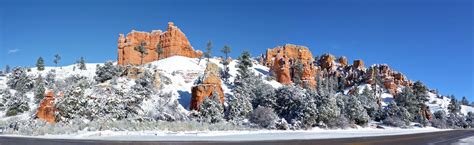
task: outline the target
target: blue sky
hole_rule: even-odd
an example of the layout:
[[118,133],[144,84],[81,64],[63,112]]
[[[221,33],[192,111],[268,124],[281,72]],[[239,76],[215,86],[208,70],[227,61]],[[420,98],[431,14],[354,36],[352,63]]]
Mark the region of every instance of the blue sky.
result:
[[7,64],[11,66],[33,66],[39,56],[45,57],[47,65],[52,65],[53,54],[59,53],[62,57],[61,65],[70,65],[83,55],[88,62],[103,62],[107,60],[117,60],[117,39],[119,33],[126,33],[133,29],[144,31],[150,31],[156,29],[166,29],[167,21],[172,21],[184,31],[194,47],[202,50],[209,39],[214,42],[214,55],[223,55],[218,50],[226,43],[234,49],[231,56],[235,57],[244,50],[248,50],[254,55],[264,53],[266,49],[289,43],[308,46],[316,56],[328,52],[337,56],[346,55],[350,61],[361,58],[369,65],[376,63],[386,63],[407,75],[409,79],[422,81],[431,88],[437,88],[443,94],[455,94],[458,98],[465,96],[474,101],[473,54],[473,2],[469,0],[327,0],[313,1],[306,0],[270,1],[257,1],[252,0],[234,1],[211,0],[195,1],[122,0],[110,1],[59,1],[46,0],[42,1],[4,0],[0,2],[0,69]]

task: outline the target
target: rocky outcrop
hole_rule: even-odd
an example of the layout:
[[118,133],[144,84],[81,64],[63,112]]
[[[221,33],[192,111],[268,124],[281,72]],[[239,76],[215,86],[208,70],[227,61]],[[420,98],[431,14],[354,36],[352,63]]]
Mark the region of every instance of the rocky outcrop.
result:
[[347,57],[343,56],[342,56],[338,58],[338,63],[339,63],[341,67],[345,67],[348,66],[348,62]]
[[41,101],[38,109],[36,115],[38,118],[50,123],[55,123],[55,113],[57,110],[54,106],[54,100],[55,100],[53,92],[50,91],[46,93],[44,99]]
[[[135,46],[136,47],[144,43],[147,50],[148,54],[144,55],[143,62],[145,63],[177,55],[195,58],[202,56],[202,51],[195,51],[185,35],[173,22],[169,22],[168,25],[167,31],[163,32],[160,30],[154,30],[151,32],[142,32],[133,30],[125,36],[122,34],[119,35],[118,42],[118,65],[140,65],[141,61],[141,54],[135,50]],[[163,49],[163,54],[159,55],[156,50],[158,45]]]
[[195,86],[191,87],[192,96],[190,104],[190,110],[200,110],[199,105],[203,102],[205,98],[212,96],[213,96],[216,92],[219,97],[220,102],[224,104],[224,95],[222,87],[221,88],[222,84],[219,73],[219,68],[216,64],[212,63],[208,63],[206,67],[206,69],[203,75],[196,81]]
[[356,69],[360,70],[365,69],[364,63],[363,60],[354,60],[353,65],[354,69]]
[[335,57],[333,55],[329,54],[326,54],[322,55],[318,61],[319,65],[320,65],[321,69],[329,71],[332,71],[335,65]]
[[304,83],[302,84],[308,84],[312,86],[316,86],[315,74],[317,70],[313,63],[313,58],[312,54],[307,47],[289,44],[285,44],[287,45],[277,47],[272,49],[267,49],[266,55],[261,58],[260,62],[270,68],[276,80],[282,84],[289,84],[294,83],[292,79],[294,75],[298,75],[299,71],[297,65],[298,63],[302,65],[301,79]]
[[371,66],[368,73],[367,72],[367,77],[366,82],[370,84],[380,83],[382,83],[378,85],[383,85],[390,93],[394,95],[398,93],[399,93],[397,89],[400,87],[410,87],[413,85],[413,81],[407,80],[405,76],[401,73],[396,71],[393,71],[389,66],[385,64],[380,64],[382,65],[375,65]]

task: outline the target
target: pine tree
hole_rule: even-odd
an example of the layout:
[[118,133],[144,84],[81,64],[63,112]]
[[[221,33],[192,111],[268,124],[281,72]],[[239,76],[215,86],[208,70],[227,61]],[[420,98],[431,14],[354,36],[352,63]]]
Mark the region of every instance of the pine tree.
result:
[[9,74],[7,84],[11,89],[14,89],[20,92],[24,93],[30,90],[34,87],[34,82],[32,78],[26,73],[26,69],[22,68],[15,68],[12,73],[10,76]]
[[406,87],[402,90],[403,91],[395,96],[395,100],[398,106],[400,106],[406,108],[410,114],[411,118],[410,117],[410,121],[412,121],[416,118],[413,118],[418,114],[421,109],[420,105],[419,107],[421,101],[417,100],[418,99],[415,95],[412,89],[408,87]]
[[81,57],[80,60],[77,61],[77,65],[80,70],[86,70],[87,69],[85,64],[85,60],[84,57]]
[[450,103],[448,106],[448,111],[453,114],[458,114],[460,112],[461,108],[460,102],[453,96],[452,97]]
[[119,77],[118,76],[121,72],[121,71],[120,67],[114,65],[113,62],[109,61],[108,61],[102,66],[98,65],[98,66],[95,73],[97,75],[93,78],[98,82],[102,83],[115,77]]
[[159,41],[156,46],[155,51],[157,52],[158,56],[158,60],[163,58],[162,57],[162,56],[164,52],[163,47],[162,49],[161,44]]
[[45,82],[42,76],[40,75],[36,78],[35,83],[35,89],[34,93],[35,97],[35,101],[36,103],[40,103],[40,101],[44,98],[45,90],[46,92],[45,86]]
[[210,41],[208,41],[206,49],[206,53],[205,51],[204,55],[207,59],[208,63],[211,56],[212,50],[213,45],[212,47],[212,42]]
[[41,71],[44,70],[44,59],[41,57],[39,57],[36,63],[37,70]]
[[16,92],[14,96],[11,98],[6,99],[8,100],[6,104],[6,116],[14,116],[20,114],[29,110],[30,109],[28,103],[29,102],[27,96],[22,92]]
[[220,103],[218,94],[217,92],[213,92],[213,95],[209,97],[206,97],[200,106],[200,112],[199,110],[201,121],[211,123],[216,123],[222,121],[224,116],[223,113],[224,109],[222,104]]
[[468,106],[469,105],[469,101],[467,100],[466,96],[463,96],[462,101],[461,99],[461,104],[464,105]]
[[295,63],[293,63],[291,67],[293,68],[290,70],[293,70],[291,75],[292,77],[292,79],[295,85],[302,85],[302,81],[301,79],[303,72],[303,64],[298,60],[296,60]]
[[222,76],[225,82],[227,82],[229,77],[230,77],[229,70],[228,64],[229,65],[228,59],[228,55],[231,51],[231,48],[227,45],[225,45],[221,50],[221,52],[225,54],[225,57],[223,61],[224,69],[223,74]]
[[372,90],[369,89],[369,87],[365,87],[362,93],[363,94],[360,94],[356,93],[356,96],[362,104],[363,108],[366,110],[368,115],[373,119],[375,119],[376,115],[379,110],[379,106],[377,103],[377,99]]
[[350,97],[348,100],[346,108],[347,114],[348,119],[359,125],[364,125],[368,123],[369,117],[366,111],[361,103],[356,96],[348,96]]
[[140,53],[140,59],[141,57],[140,65],[143,65],[143,60],[146,55],[148,55],[148,51],[146,47],[146,43],[147,42],[143,41],[140,43],[141,44],[137,46],[133,49],[136,51]]
[[54,57],[53,63],[55,63],[55,66],[56,68],[59,63],[61,59],[61,56],[59,54],[55,54]]
[[239,62],[237,66],[238,68],[237,72],[238,72],[237,78],[247,78],[251,75],[253,75],[253,72],[252,72],[248,69],[251,68],[253,64],[252,63],[251,57],[249,52],[245,51],[244,51],[240,57],[238,58]]

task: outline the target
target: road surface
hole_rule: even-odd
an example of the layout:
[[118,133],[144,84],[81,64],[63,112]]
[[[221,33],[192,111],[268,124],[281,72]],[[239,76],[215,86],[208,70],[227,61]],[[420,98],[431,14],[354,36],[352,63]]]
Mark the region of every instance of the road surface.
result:
[[425,133],[403,135],[367,137],[332,139],[297,140],[252,141],[247,141],[239,142],[233,141],[229,142],[215,141],[120,141],[98,140],[85,140],[63,139],[48,139],[36,138],[14,137],[0,136],[0,145],[85,145],[83,144],[92,145],[136,145],[182,145],[180,144],[189,145],[215,145],[219,144],[232,145],[236,144],[255,145],[264,145],[268,144],[285,145],[318,145],[316,144],[327,145],[329,144],[334,145],[340,144],[341,145],[416,145],[420,144],[433,145],[455,144],[460,139],[474,136],[474,130],[451,130],[453,131],[448,131]]

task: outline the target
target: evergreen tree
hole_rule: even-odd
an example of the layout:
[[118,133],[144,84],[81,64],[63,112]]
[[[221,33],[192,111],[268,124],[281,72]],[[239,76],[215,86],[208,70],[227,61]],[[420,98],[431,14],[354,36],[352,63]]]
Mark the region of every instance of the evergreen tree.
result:
[[41,57],[39,57],[36,63],[37,70],[41,71],[44,70],[44,59]]
[[469,106],[467,105],[469,105],[469,101],[467,100],[466,96],[463,96],[461,103],[463,105]]
[[59,63],[61,59],[61,56],[59,54],[55,54],[54,57],[53,63],[55,63],[55,66],[56,68]]
[[163,47],[162,49],[161,44],[159,41],[156,46],[155,51],[157,52],[158,56],[158,60],[163,58],[162,57],[162,56],[164,52]]
[[108,61],[102,66],[98,65],[98,66],[95,73],[97,75],[93,78],[98,82],[102,83],[115,77],[118,77],[121,72],[121,68],[117,66],[116,66],[112,63],[114,62]]
[[29,110],[30,109],[28,103],[29,102],[27,96],[22,92],[16,92],[14,96],[11,98],[7,98],[8,101],[6,103],[6,116],[14,116],[20,114]]
[[200,116],[200,120],[204,122],[212,123],[216,123],[222,121],[223,119],[223,114],[224,108],[223,110],[223,105],[220,103],[218,94],[217,92],[213,92],[213,95],[209,97],[206,97],[200,106],[200,112],[199,110]]
[[225,59],[224,57],[223,63],[224,69],[222,75],[221,75],[225,82],[227,82],[229,77],[230,77],[229,71],[229,67],[228,66],[230,62],[228,60],[228,55],[231,51],[231,48],[227,45],[225,45],[221,50],[221,52],[225,54]]
[[405,107],[410,114],[410,121],[414,121],[416,114],[418,114],[421,110],[420,105],[419,107],[421,101],[417,100],[418,99],[415,95],[412,89],[408,87],[406,87],[402,90],[403,91],[395,96],[395,100],[398,106]]
[[212,42],[210,41],[208,41],[206,49],[206,53],[205,51],[204,55],[207,59],[208,63],[211,56],[212,50],[213,45],[212,47]]
[[77,61],[77,65],[80,70],[86,70],[87,69],[85,64],[85,60],[84,57],[81,57],[80,60]]
[[12,94],[10,93],[9,89],[5,89],[7,88],[3,89],[0,89],[0,111],[4,111],[6,108],[6,104],[9,98],[10,99],[12,98]]
[[322,122],[326,124],[327,124],[332,121],[339,116],[341,111],[337,104],[337,101],[335,95],[330,93],[324,94],[322,95],[318,93],[319,94],[314,93],[317,94],[313,96],[315,99],[315,103],[319,112],[318,122]]
[[302,85],[302,83],[303,83],[301,79],[303,72],[303,64],[298,60],[297,60],[291,65],[292,69],[289,70],[293,70],[291,75],[292,77],[292,79],[295,85]]
[[365,87],[362,93],[363,94],[360,94],[356,93],[356,98],[358,98],[362,105],[365,109],[368,115],[373,119],[375,119],[379,110],[380,109],[378,104],[377,103],[377,99],[373,92],[369,87]]
[[146,47],[146,45],[147,45],[145,41],[143,41],[139,44],[141,45],[136,46],[134,49],[136,51],[140,53],[140,57],[141,59],[140,64],[143,65],[143,60],[146,55],[148,55],[148,51]]
[[25,93],[28,91],[30,91],[34,86],[34,82],[32,78],[26,73],[26,69],[22,68],[15,68],[12,73],[12,74],[8,76],[7,83],[8,86],[12,89],[14,89],[20,92]]
[[366,111],[361,103],[356,96],[349,96],[349,97],[346,108],[347,116],[349,120],[359,125],[364,125],[368,123],[369,117]]
[[386,125],[398,127],[404,127],[409,125],[411,116],[407,109],[404,108],[406,107],[401,106],[397,106],[397,104],[393,101],[383,110],[384,118],[382,122],[382,123]]
[[45,86],[45,82],[42,76],[40,75],[36,78],[35,83],[35,89],[34,93],[35,97],[35,101],[36,103],[40,103],[40,101],[44,98],[45,90],[46,92]]
[[238,71],[237,79],[242,78],[247,78],[251,75],[253,75],[253,72],[250,70],[249,69],[253,66],[251,58],[250,53],[246,51],[245,50],[239,58],[238,57],[239,62],[237,66],[238,68],[237,73]]
[[226,109],[225,116],[226,114],[226,119],[235,124],[241,124],[241,123],[244,119],[248,118],[253,109],[252,107],[251,100],[247,95],[249,95],[247,93],[243,92],[239,89],[235,90],[234,91],[234,95],[230,95],[227,100],[228,105]]
[[448,106],[448,111],[453,114],[457,114],[459,113],[461,109],[461,105],[459,101],[453,96],[452,97],[450,103]]

